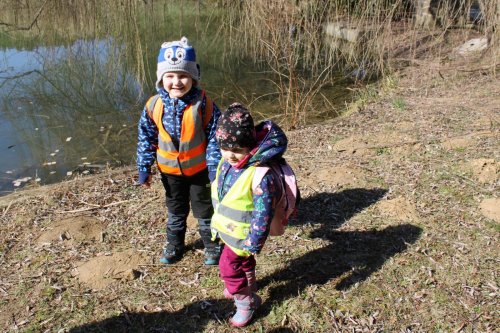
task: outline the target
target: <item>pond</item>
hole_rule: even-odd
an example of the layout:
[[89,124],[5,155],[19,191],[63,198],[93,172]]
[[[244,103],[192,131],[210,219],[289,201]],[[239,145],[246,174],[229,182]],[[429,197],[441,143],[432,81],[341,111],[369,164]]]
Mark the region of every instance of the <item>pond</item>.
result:
[[122,71],[113,76],[104,75],[104,68],[113,56],[108,42],[101,40],[90,41],[78,40],[69,46],[54,46],[50,47],[38,46],[32,50],[8,49],[0,50],[0,65],[2,69],[2,76],[0,96],[0,151],[3,157],[0,162],[0,191],[4,193],[32,182],[43,184],[56,182],[80,172],[86,173],[101,169],[107,165],[117,165],[133,162],[133,144],[140,107],[138,103],[142,95],[142,90],[135,78]]
[[[40,30],[21,34],[14,32],[0,34],[0,155],[0,196],[25,187],[56,182],[83,174],[98,172],[108,167],[135,164],[135,156],[138,120],[146,99],[155,92],[153,88],[157,53],[162,41],[177,40],[185,34],[196,49],[202,76],[201,85],[214,100],[221,110],[235,100],[250,106],[257,119],[277,117],[278,98],[275,84],[270,78],[270,70],[263,65],[240,56],[229,56],[224,43],[225,33],[217,21],[217,15],[199,12],[199,2],[187,2],[181,9],[183,14],[179,16],[179,8],[162,7],[160,22],[169,23],[169,30],[164,30],[165,23],[153,29],[147,24],[140,25],[136,34],[123,34],[123,30],[90,33],[84,29],[73,29],[65,35],[56,29],[50,33],[58,37],[46,38],[42,22]],[[339,80],[337,84],[323,87],[320,94],[328,99],[328,110],[321,113],[322,117],[335,115],[348,99],[347,83]],[[137,12],[139,23],[148,22],[153,9],[145,7]],[[127,26],[127,17],[122,17],[120,24]],[[310,121],[321,121],[321,117],[313,116]],[[12,17],[7,16],[0,20],[7,21]]]

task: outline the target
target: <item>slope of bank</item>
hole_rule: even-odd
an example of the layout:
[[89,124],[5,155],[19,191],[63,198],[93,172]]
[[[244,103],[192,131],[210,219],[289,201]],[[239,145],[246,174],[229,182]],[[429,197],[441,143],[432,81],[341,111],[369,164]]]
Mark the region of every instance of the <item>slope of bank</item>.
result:
[[[290,142],[287,158],[295,169],[303,197],[299,214],[282,237],[270,238],[258,260],[258,282],[264,302],[247,332],[397,332],[493,332],[498,330],[499,253],[500,86],[490,64],[464,62],[460,59],[422,59],[387,80],[359,110],[327,123],[288,132]],[[1,245],[0,324],[3,331],[44,332],[116,332],[120,331],[203,332],[233,332],[226,319],[233,309],[231,302],[224,299],[217,269],[204,267],[201,246],[193,218],[189,218],[188,251],[179,264],[167,267],[157,263],[164,239],[165,210],[162,184],[157,177],[151,190],[145,191],[135,185],[136,171],[131,167],[0,197],[0,241]]]

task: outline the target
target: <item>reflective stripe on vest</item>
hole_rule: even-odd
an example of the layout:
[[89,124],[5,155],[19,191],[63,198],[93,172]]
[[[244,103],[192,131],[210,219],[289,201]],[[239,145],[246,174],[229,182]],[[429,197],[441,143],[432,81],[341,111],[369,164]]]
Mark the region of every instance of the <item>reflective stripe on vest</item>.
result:
[[216,179],[212,184],[212,200],[214,204],[214,213],[211,223],[211,227],[217,231],[221,240],[233,250],[238,256],[247,256],[251,254],[248,251],[243,249],[243,243],[250,230],[250,224],[254,207],[253,202],[252,183],[256,168],[252,166],[246,169],[238,178],[220,202],[218,198],[218,178],[219,178],[221,162],[218,167]]
[[[171,174],[191,176],[206,168],[206,151],[207,143],[204,128],[208,123],[208,121],[203,121],[201,114],[201,105],[206,92],[202,91],[201,98],[198,99],[184,109],[181,127],[181,135],[178,149],[176,148],[164,126],[162,120],[164,112],[164,105],[159,95],[153,96],[148,103],[148,113],[157,126],[159,133],[157,155],[157,163],[161,172]],[[211,120],[213,109],[212,101],[206,96],[205,119]]]

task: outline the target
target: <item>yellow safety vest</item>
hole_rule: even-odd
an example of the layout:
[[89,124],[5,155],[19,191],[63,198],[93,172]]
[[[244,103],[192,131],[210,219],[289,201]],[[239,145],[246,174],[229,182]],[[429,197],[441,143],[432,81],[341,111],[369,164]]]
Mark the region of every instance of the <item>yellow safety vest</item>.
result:
[[152,96],[146,105],[148,113],[157,126],[159,132],[157,154],[157,161],[158,167],[162,173],[191,176],[201,171],[206,168],[206,154],[207,140],[205,135],[204,128],[212,116],[213,108],[213,102],[206,96],[206,108],[204,118],[202,120],[201,111],[201,104],[206,92],[202,91],[201,98],[186,107],[182,120],[180,140],[179,141],[179,149],[177,150],[163,124],[162,120],[164,112],[164,105],[159,95]]
[[239,177],[220,202],[218,196],[218,181],[222,159],[217,170],[216,178],[211,187],[214,210],[214,214],[211,221],[211,228],[216,230],[221,240],[235,252],[238,256],[249,256],[251,253],[243,249],[243,243],[247,236],[250,230],[250,225],[254,208],[253,202],[252,183],[256,169],[255,165],[248,167]]

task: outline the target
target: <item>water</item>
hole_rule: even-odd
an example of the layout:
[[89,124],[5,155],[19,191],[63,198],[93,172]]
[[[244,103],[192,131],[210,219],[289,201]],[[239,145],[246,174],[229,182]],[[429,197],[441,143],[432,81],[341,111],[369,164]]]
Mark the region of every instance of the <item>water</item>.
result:
[[0,51],[0,67],[2,71],[0,82],[0,151],[2,158],[0,162],[0,193],[4,194],[34,181],[43,184],[55,182],[81,172],[91,172],[108,165],[132,164],[136,128],[140,107],[136,104],[142,95],[141,88],[132,76],[123,71],[114,72],[113,76],[103,76],[115,50],[109,40],[98,40],[90,41],[78,40],[69,46],[41,47],[30,50],[5,49]]
[[[196,48],[202,76],[201,85],[222,110],[235,100],[248,105],[257,120],[274,116],[280,112],[276,88],[269,71],[237,56],[230,57],[224,51],[223,45],[215,42],[224,38],[224,33],[220,31],[220,24],[211,21],[215,15],[205,11],[190,11],[183,6],[179,17],[179,9],[169,2],[163,9],[141,12],[138,22],[155,22],[154,27],[146,24],[137,35],[114,32],[95,33],[95,27],[74,31],[68,21],[60,24],[68,27],[68,36],[63,36],[64,29],[55,30],[56,38],[43,39],[36,31],[23,35],[21,39],[3,39],[0,31],[0,154],[0,196],[34,184],[49,184],[81,174],[96,172],[108,166],[130,165],[135,163],[137,123],[145,101],[154,91],[157,52],[162,41],[178,39],[185,34]],[[322,89],[321,95],[329,109],[336,105],[344,105],[346,98],[345,84]],[[139,82],[138,57],[144,64],[143,83]],[[308,120],[322,118],[312,112]],[[150,18],[151,13],[156,13],[160,17]],[[66,20],[75,15],[63,15]]]

